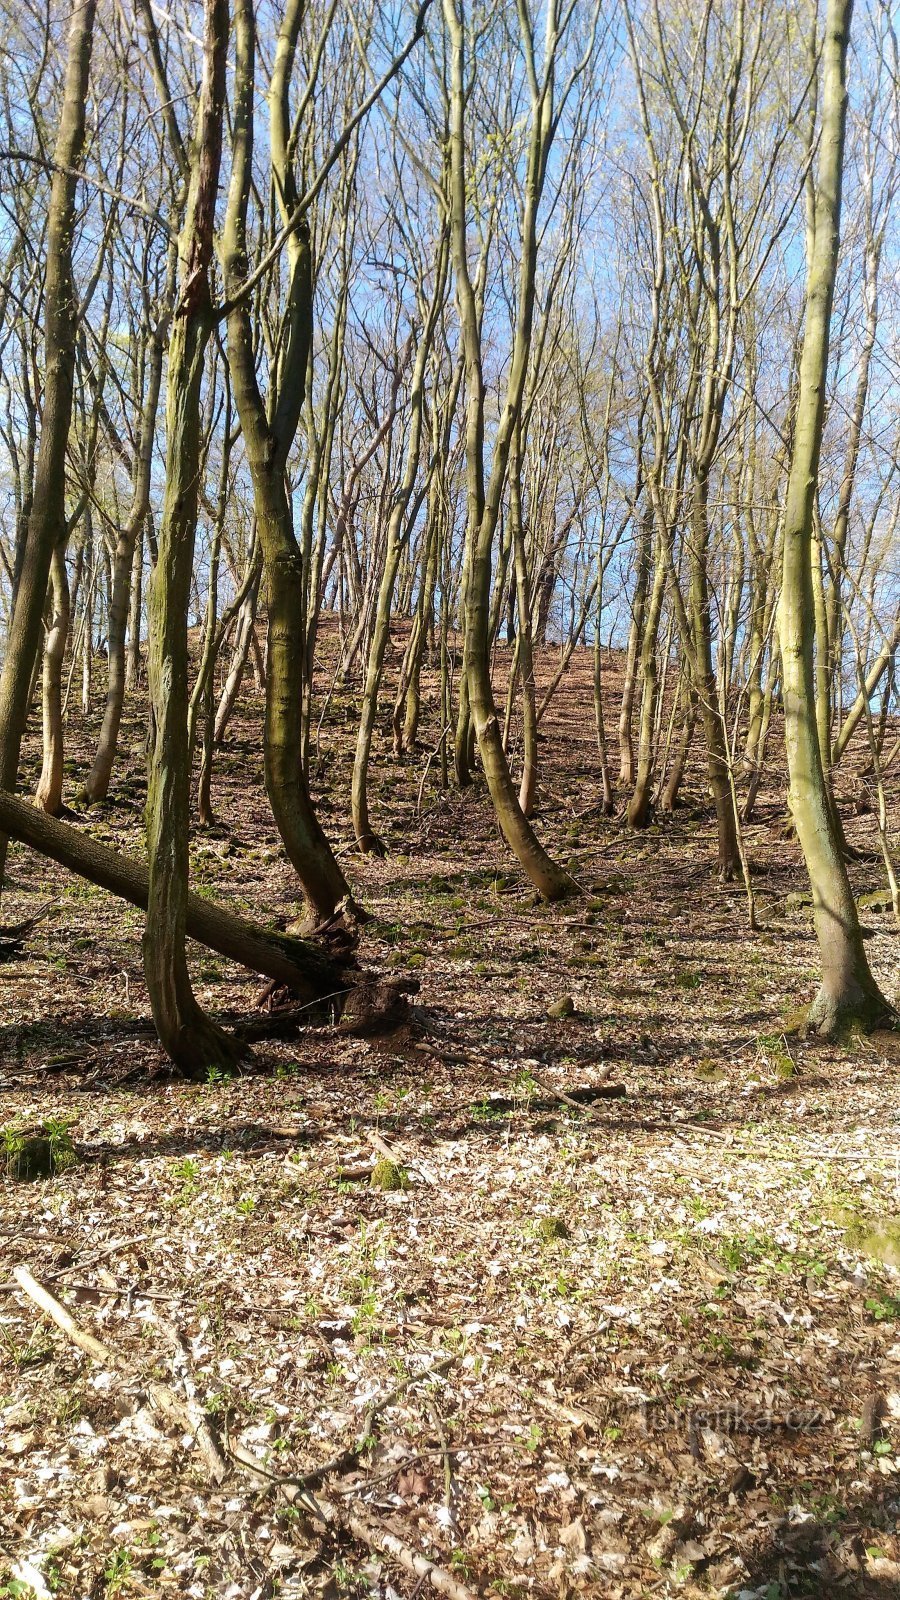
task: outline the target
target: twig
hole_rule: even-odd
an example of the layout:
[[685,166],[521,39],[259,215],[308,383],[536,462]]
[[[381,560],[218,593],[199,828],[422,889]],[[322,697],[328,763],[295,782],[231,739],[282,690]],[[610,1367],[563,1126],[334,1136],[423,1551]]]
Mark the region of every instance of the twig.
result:
[[187,1394],[189,1406],[197,1418],[196,1427],[196,1438],[201,1451],[217,1481],[221,1481],[228,1473],[228,1464],[213,1430],[196,1400],[196,1391],[191,1374],[189,1351],[184,1337],[175,1326],[159,1315],[155,1308],[151,1307],[152,1318],[172,1345],[177,1366],[181,1369],[180,1375],[182,1384]]
[[[406,1544],[390,1531],[371,1522],[360,1510],[347,1509],[309,1492],[308,1483],[317,1481],[329,1471],[342,1470],[346,1461],[355,1459],[369,1434],[375,1417],[412,1385],[446,1370],[457,1358],[453,1356],[442,1360],[424,1372],[412,1375],[373,1403],[366,1415],[362,1433],[355,1445],[300,1478],[275,1475],[260,1463],[240,1443],[228,1441],[230,1456],[250,1472],[280,1490],[294,1503],[298,1501],[311,1515],[327,1526],[336,1525],[370,1548],[388,1556],[421,1581],[452,1600],[477,1600],[474,1592],[456,1579],[446,1570]],[[444,1446],[445,1469],[448,1455]]]
[[[557,1100],[578,1111],[583,1115],[586,1114],[586,1120],[593,1120],[593,1116],[590,1101],[580,1101],[549,1083],[544,1077],[537,1074],[529,1066],[528,1071],[535,1084],[553,1099]],[[603,1093],[599,1098],[619,1098],[610,1092],[614,1089],[619,1089],[619,1085],[603,1085]]]
[[444,1475],[444,1504],[447,1510],[451,1512],[452,1504],[452,1462],[442,1418],[439,1409],[433,1402],[429,1400],[429,1409],[432,1415],[438,1435],[443,1463]]
[[370,1439],[375,1420],[413,1385],[446,1371],[456,1362],[456,1355],[442,1359],[423,1372],[410,1375],[380,1397],[374,1400],[367,1410],[361,1431],[354,1442],[337,1452],[323,1463],[299,1475],[273,1473],[240,1447],[228,1441],[229,1452],[245,1466],[249,1467],[273,1485],[283,1489],[303,1490],[319,1483],[326,1477],[349,1470],[355,1464]]
[[13,1277],[19,1286],[51,1319],[70,1339],[73,1343],[97,1362],[106,1366],[117,1367],[119,1363],[112,1350],[91,1334],[82,1330],[62,1305],[35,1279],[26,1266],[20,1264],[13,1269]]
[[[375,1549],[391,1557],[416,1577],[431,1584],[436,1591],[447,1596],[451,1600],[476,1600],[474,1592],[457,1580],[447,1571],[412,1549],[387,1530],[375,1527],[357,1513],[350,1513],[345,1515],[345,1525],[354,1536]],[[332,1507],[337,1519],[341,1520],[341,1513],[336,1507]]]
[[282,1488],[287,1498],[302,1505],[307,1512],[327,1527],[337,1526],[371,1549],[388,1556],[416,1577],[450,1600],[477,1600],[474,1592],[444,1569],[405,1543],[390,1531],[372,1523],[358,1510],[347,1509],[303,1489],[292,1488],[260,1465],[242,1445],[234,1443],[230,1446],[232,1457],[252,1473]]
[[[81,1349],[94,1361],[124,1376],[132,1374],[131,1364],[94,1336],[81,1328],[61,1303],[54,1298],[45,1287],[36,1280],[24,1263],[14,1267],[13,1276],[20,1289]],[[228,1473],[228,1465],[210,1425],[194,1406],[184,1404],[169,1386],[155,1380],[147,1385],[147,1395],[154,1408],[177,1424],[180,1429],[193,1435],[206,1463],[210,1478],[216,1483],[221,1483]]]
[[135,1237],[115,1239],[95,1253],[86,1260],[78,1260],[77,1256],[68,1266],[61,1267],[60,1274],[77,1268],[81,1270],[90,1269],[102,1260],[111,1255],[128,1250],[150,1239],[152,1235],[146,1233]]
[[870,1450],[876,1437],[881,1431],[881,1423],[886,1410],[885,1396],[880,1390],[874,1389],[867,1397],[863,1407],[859,1428],[860,1448]]

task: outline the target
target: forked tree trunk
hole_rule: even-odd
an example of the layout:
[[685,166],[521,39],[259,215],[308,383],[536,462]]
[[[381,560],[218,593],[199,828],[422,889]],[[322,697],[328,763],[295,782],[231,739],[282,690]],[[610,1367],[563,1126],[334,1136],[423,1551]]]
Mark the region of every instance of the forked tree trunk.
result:
[[812,243],[808,261],[806,307],[794,441],[786,498],[782,588],[779,616],[790,807],[810,878],[823,981],[809,1013],[809,1025],[826,1036],[854,1027],[872,1028],[892,1013],[870,972],[860,931],[856,905],[839,842],[822,761],[816,717],[815,626],[812,564],[814,509],[824,417],[831,317],[839,246],[841,194],[847,101],[846,68],[852,0],[828,0],[825,22],[821,133]]
[[[252,175],[255,72],[255,21],[250,0],[238,0],[236,7],[236,75],[232,173],[222,243],[227,292],[233,297],[227,320],[229,364],[253,487],[258,534],[264,562],[269,611],[264,754],[266,786],[278,830],[316,920],[329,916],[351,892],[312,807],[302,763],[306,589],[301,548],[295,534],[286,476],[287,461],[303,408],[312,331],[312,268],[309,229],[298,226],[288,241],[289,293],[285,316],[284,350],[278,365],[278,381],[267,408],[259,387],[249,304],[240,289],[248,274],[246,218]],[[301,0],[290,0],[278,37],[269,96],[273,171],[284,222],[297,204],[289,100],[289,88],[304,10]]]
[[175,1065],[189,1076],[203,1076],[208,1067],[226,1064],[235,1058],[233,1044],[202,1010],[193,994],[185,953],[189,869],[188,620],[201,472],[201,388],[206,352],[213,325],[209,278],[221,151],[228,32],[228,0],[206,0],[203,72],[185,218],[179,242],[181,278],[169,345],[166,420],[166,482],[156,564],[150,584],[148,671],[154,733],[149,765],[146,813],[148,864],[148,901],[144,940],[144,966],[152,1012],[160,1041]]
[[[498,583],[496,619],[491,617],[491,587],[495,537],[514,433],[519,422],[530,354],[534,315],[538,212],[555,125],[553,101],[553,58],[559,42],[559,7],[551,0],[546,23],[547,58],[543,90],[533,80],[522,220],[522,243],[514,342],[505,398],[494,443],[489,478],[485,483],[485,384],[482,363],[481,329],[476,297],[469,269],[466,232],[467,192],[465,124],[466,76],[464,27],[455,0],[444,0],[443,10],[450,42],[450,205],[452,246],[466,375],[467,541],[469,564],[463,657],[469,708],[497,821],[507,842],[535,889],[550,902],[574,891],[575,883],[547,854],[522,810],[506,757],[491,684],[490,650],[503,593]],[[463,728],[457,727],[457,770],[465,769]],[[523,30],[530,26],[524,7],[519,17]]]

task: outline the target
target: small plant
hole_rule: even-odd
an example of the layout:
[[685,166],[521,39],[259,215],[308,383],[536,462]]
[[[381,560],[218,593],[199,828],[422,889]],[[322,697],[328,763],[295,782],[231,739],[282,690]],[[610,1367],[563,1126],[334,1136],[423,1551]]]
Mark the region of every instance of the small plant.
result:
[[37,1325],[32,1332],[27,1344],[20,1344],[11,1333],[0,1327],[0,1346],[6,1357],[18,1371],[42,1364],[52,1356],[53,1350],[52,1342]]
[[130,1579],[133,1569],[133,1558],[130,1551],[125,1548],[119,1548],[113,1552],[103,1574],[105,1581],[107,1594],[117,1594],[123,1589]]
[[196,1192],[199,1169],[195,1161],[188,1157],[173,1166],[173,1176],[181,1181],[181,1189],[172,1197],[172,1204],[177,1205],[187,1204]]
[[333,1577],[335,1586],[339,1594],[346,1595],[358,1590],[365,1581],[361,1574],[346,1561],[338,1561],[333,1570]]
[[38,1132],[30,1132],[13,1123],[0,1130],[0,1142],[7,1176],[18,1181],[30,1181],[55,1175],[72,1167],[77,1159],[70,1132],[71,1119],[47,1118]]
[[473,1120],[477,1122],[488,1122],[498,1119],[502,1119],[506,1114],[503,1102],[495,1102],[486,1097],[479,1101],[472,1102],[470,1106],[470,1113]]
[[714,1058],[708,1057],[701,1059],[698,1063],[696,1069],[697,1076],[705,1080],[714,1082],[721,1081],[727,1078],[727,1073]]
[[745,1235],[733,1235],[723,1239],[719,1248],[720,1257],[727,1268],[732,1271],[740,1271],[757,1262],[770,1250],[771,1245],[769,1240],[750,1232]]
[[675,985],[682,990],[691,991],[701,988],[703,983],[703,975],[695,971],[683,970],[676,973],[674,979]]
[[797,1065],[791,1053],[785,1033],[774,1035],[761,1035],[757,1040],[757,1057],[780,1081],[787,1081],[797,1076]]
[[538,1093],[538,1086],[530,1068],[524,1067],[517,1072],[513,1081],[513,1085],[515,1096],[527,1103]]
[[79,1395],[70,1391],[63,1391],[59,1396],[53,1412],[55,1421],[61,1424],[73,1423],[78,1422],[82,1414],[82,1401]]
[[900,1319],[900,1298],[884,1294],[866,1299],[865,1306],[876,1322]]

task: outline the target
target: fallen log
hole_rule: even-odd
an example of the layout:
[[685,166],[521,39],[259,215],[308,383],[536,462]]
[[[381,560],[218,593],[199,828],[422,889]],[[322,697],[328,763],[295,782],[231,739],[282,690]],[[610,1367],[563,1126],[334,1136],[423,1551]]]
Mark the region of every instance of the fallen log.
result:
[[[343,947],[339,956],[332,955],[325,945],[262,928],[192,893],[188,898],[187,931],[189,937],[248,968],[265,975],[288,987],[303,1002],[333,1000],[335,1013],[342,1014],[351,994],[389,991],[395,1002],[404,990],[415,986],[387,980],[383,983],[357,968],[347,948],[350,940],[347,929],[333,929],[325,936]],[[94,840],[74,826],[55,819],[9,793],[0,791],[0,831],[141,909],[147,909],[148,871],[143,861]]]

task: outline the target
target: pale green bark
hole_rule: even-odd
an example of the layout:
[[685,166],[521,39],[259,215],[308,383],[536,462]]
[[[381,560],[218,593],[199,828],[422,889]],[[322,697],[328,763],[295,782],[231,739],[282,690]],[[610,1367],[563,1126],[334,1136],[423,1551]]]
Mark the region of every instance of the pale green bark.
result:
[[779,612],[786,747],[790,782],[789,801],[812,887],[814,920],[820,948],[823,981],[810,1012],[810,1025],[827,1035],[849,1026],[872,1026],[890,1012],[870,972],[859,927],[856,905],[838,839],[824,771],[816,718],[815,649],[815,609],[813,583],[814,508],[824,416],[831,316],[840,236],[841,191],[847,102],[846,65],[852,0],[828,0],[825,24],[820,155],[814,207],[814,228],[808,263],[806,310],[793,450],[786,498],[782,589]]
[[383,844],[371,828],[368,808],[368,771],[384,661],[390,630],[391,612],[399,563],[410,536],[413,518],[410,513],[410,506],[419,470],[423,429],[426,369],[439,313],[445,298],[449,258],[447,231],[442,228],[436,256],[434,289],[421,330],[410,391],[410,428],[402,479],[394,495],[388,524],[385,556],[367,662],[351,786],[351,808],[356,841],[361,853],[384,854]]
[[[49,214],[45,287],[44,396],[32,502],[17,575],[16,601],[9,629],[0,687],[0,788],[15,789],[21,744],[28,715],[35,664],[40,642],[44,608],[53,553],[66,535],[65,500],[65,462],[72,411],[77,321],[77,306],[72,274],[72,250],[76,192],[83,144],[96,0],[84,0],[72,9],[62,113],[55,149]],[[0,833],[0,886],[5,866],[7,838]]]
[[[279,833],[316,919],[330,916],[350,891],[312,807],[302,766],[306,588],[301,548],[295,534],[285,469],[304,403],[312,328],[312,279],[310,234],[305,224],[295,228],[288,241],[289,291],[285,314],[284,349],[272,382],[268,409],[259,388],[248,297],[239,292],[248,275],[246,223],[253,155],[254,23],[251,0],[239,0],[236,9],[236,82],[232,172],[222,245],[227,292],[233,297],[227,320],[228,358],[253,486],[258,533],[265,569],[269,619],[264,754],[267,792]],[[300,0],[290,1],[278,38],[269,95],[273,174],[284,219],[292,215],[297,203],[288,94],[303,10]]]
[[209,276],[221,149],[228,28],[228,0],[206,0],[203,74],[185,217],[179,243],[180,283],[169,348],[166,417],[166,479],[157,558],[149,590],[149,643],[148,672],[154,734],[149,763],[146,815],[148,867],[147,914],[143,944],[145,974],[154,1021],[163,1046],[176,1066],[191,1077],[203,1077],[209,1067],[233,1060],[234,1047],[198,1006],[191,986],[185,954],[189,870],[188,619],[201,471],[201,388],[206,350],[213,327]]
[[[507,842],[537,891],[550,901],[571,893],[575,886],[569,876],[554,863],[537,838],[520,805],[504,750],[490,676],[491,588],[494,543],[513,437],[520,416],[528,365],[534,314],[538,211],[553,133],[554,60],[560,25],[556,0],[546,10],[545,79],[539,88],[535,74],[527,6],[519,6],[522,37],[529,58],[532,89],[516,323],[506,394],[494,443],[490,476],[485,484],[485,397],[480,328],[475,293],[469,269],[466,234],[467,190],[464,114],[466,101],[464,29],[455,0],[444,0],[444,15],[450,42],[450,142],[451,234],[462,340],[465,357],[467,484],[467,544],[469,560],[463,656],[468,705],[497,819]],[[461,710],[456,749],[458,777],[466,777],[467,734]]]
[[50,815],[58,815],[62,804],[63,761],[62,671],[71,613],[71,601],[65,555],[65,540],[54,551],[51,569],[50,598],[50,624],[45,639],[42,674],[42,769],[35,794],[35,804]]

